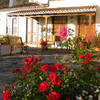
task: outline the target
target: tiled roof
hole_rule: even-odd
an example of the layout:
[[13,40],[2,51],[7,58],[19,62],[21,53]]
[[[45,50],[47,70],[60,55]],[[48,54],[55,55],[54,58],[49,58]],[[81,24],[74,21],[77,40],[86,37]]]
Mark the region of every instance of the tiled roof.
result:
[[15,16],[13,15],[18,16],[16,15],[21,16],[34,15],[42,15],[55,14],[64,14],[77,13],[83,13],[92,12],[96,12],[96,7],[98,6],[84,6],[82,7],[71,7],[57,8],[46,8],[42,7],[37,9],[33,9],[29,8],[22,10],[14,12],[9,14],[11,16]]

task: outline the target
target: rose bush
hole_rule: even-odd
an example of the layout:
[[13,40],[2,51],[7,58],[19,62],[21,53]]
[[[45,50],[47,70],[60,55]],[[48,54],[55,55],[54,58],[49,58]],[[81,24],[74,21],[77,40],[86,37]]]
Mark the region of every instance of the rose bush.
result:
[[91,53],[86,53],[88,54],[80,55],[78,56],[77,63],[79,64],[78,69],[74,63],[74,67],[68,66],[58,63],[55,65],[51,65],[45,64],[41,65],[39,62],[43,59],[41,58],[36,58],[32,55],[31,57],[26,58],[24,62],[24,66],[23,70],[18,68],[15,68],[11,71],[15,74],[16,73],[18,77],[18,78],[13,85],[12,85],[5,87],[5,91],[4,89],[2,95],[3,100],[44,100],[75,100],[76,98],[76,96],[82,96],[80,97],[84,99],[82,100],[90,100],[89,97],[92,96],[93,99],[90,99],[93,100],[97,100],[96,90],[99,89],[100,81],[98,77],[96,75],[97,72],[100,72],[100,67],[95,65],[97,63],[93,60],[95,60],[95,55]]

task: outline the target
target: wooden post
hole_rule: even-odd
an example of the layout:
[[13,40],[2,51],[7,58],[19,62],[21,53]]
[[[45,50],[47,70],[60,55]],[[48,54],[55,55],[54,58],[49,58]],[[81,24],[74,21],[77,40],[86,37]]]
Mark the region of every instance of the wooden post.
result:
[[47,41],[47,33],[48,29],[47,31],[48,20],[48,16],[45,16],[45,41]]
[[91,34],[91,15],[89,15],[89,34]]
[[79,20],[80,20],[79,17],[81,16],[77,16],[77,32],[76,36],[80,36],[80,30],[79,25],[80,27],[79,23],[80,25]]
[[26,18],[26,45],[28,41],[28,18]]
[[33,18],[30,18],[31,22],[31,44],[33,41]]

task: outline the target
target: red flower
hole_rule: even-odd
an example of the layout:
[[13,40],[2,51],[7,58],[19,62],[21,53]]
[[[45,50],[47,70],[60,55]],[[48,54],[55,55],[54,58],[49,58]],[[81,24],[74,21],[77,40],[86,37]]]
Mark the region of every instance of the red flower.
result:
[[24,71],[23,73],[22,71],[22,75],[25,77],[27,77],[27,76]]
[[92,54],[86,54],[85,57],[87,60],[92,60]]
[[41,46],[44,42],[43,39],[40,43]]
[[47,41],[43,41],[43,39],[40,43],[40,45],[45,45],[46,46],[47,45]]
[[64,69],[68,70],[71,69],[67,67],[69,66],[64,66]]
[[49,81],[53,81],[56,80],[57,76],[56,73],[50,73],[49,76]]
[[82,61],[83,66],[84,65],[86,65],[90,64],[90,62],[86,60],[87,61]]
[[80,59],[84,59],[84,57],[85,56],[81,55],[77,57]]
[[24,64],[30,64],[32,62],[33,58],[34,57],[28,57],[30,58],[26,58],[24,62]]
[[53,65],[52,65],[48,67],[48,69],[51,73],[52,72],[56,73],[57,72],[57,68]]
[[12,85],[9,87],[12,89],[14,89],[14,86]]
[[12,73],[16,73],[20,71],[20,68],[13,68],[12,71]]
[[2,92],[2,96],[3,100],[11,100],[11,92],[10,91],[6,89],[6,91],[5,89],[3,94]]
[[95,68],[99,71],[97,72],[100,72],[100,66],[99,66]]
[[47,41],[44,41],[44,44],[47,45]]
[[39,92],[43,92],[48,91],[49,87],[49,86],[48,82],[44,82],[40,83],[40,85],[38,86],[38,90]]
[[62,69],[62,65],[60,64],[56,64],[56,68],[61,70]]
[[53,82],[52,83],[52,85],[60,86],[61,82],[61,80],[55,73],[51,73],[50,75],[49,73],[49,81]]
[[49,66],[47,65],[49,64],[46,64],[41,66],[41,71],[43,71],[43,72],[47,70]]
[[31,64],[31,66],[35,64],[36,64],[35,60],[33,60]]
[[60,86],[61,82],[61,80],[57,75],[56,80],[53,80],[52,83],[53,85]]
[[49,94],[48,100],[60,100],[61,96],[61,94],[55,91],[53,91],[50,93]]
[[42,58],[38,58],[38,61],[42,61]]
[[70,100],[70,98],[68,97],[66,97],[66,100]]
[[28,71],[28,65],[24,65],[24,71]]
[[54,56],[55,59],[57,59],[57,56]]

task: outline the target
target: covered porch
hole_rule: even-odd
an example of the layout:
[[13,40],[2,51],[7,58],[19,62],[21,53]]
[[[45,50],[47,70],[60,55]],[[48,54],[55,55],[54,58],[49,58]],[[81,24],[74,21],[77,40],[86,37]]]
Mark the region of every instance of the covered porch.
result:
[[25,41],[26,43],[35,47],[40,47],[40,42],[42,39],[48,41],[49,46],[55,48],[57,47],[56,42],[57,41],[62,41],[62,38],[60,38],[59,33],[59,32],[62,27],[66,27],[70,28],[74,30],[73,34],[75,35],[73,36],[82,36],[80,37],[89,39],[91,36],[91,40],[92,40],[96,33],[95,30],[95,26],[96,20],[95,22],[96,10],[96,6],[87,6],[83,7],[76,7],[56,8],[45,8],[37,9],[29,10],[31,9],[23,10],[15,12],[9,14],[10,17],[18,17],[20,16],[26,18],[26,36]]

